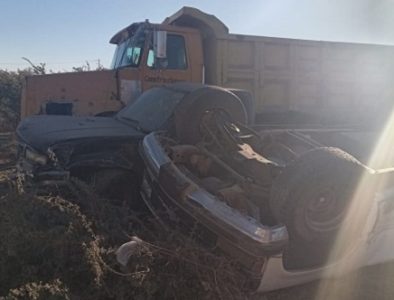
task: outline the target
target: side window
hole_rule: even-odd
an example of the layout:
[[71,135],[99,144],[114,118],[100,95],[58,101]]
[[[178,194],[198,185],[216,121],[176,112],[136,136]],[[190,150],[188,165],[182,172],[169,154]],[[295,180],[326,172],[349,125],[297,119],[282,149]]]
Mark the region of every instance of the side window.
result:
[[180,35],[173,35],[169,34],[167,40],[167,56],[168,64],[167,68],[170,69],[186,69],[187,67],[186,55],[185,42],[184,37]]
[[152,48],[150,48],[148,52],[147,62],[147,66],[151,68],[154,67],[155,58],[154,56],[154,52]]
[[160,65],[160,68],[171,69],[187,69],[187,58],[186,54],[185,41],[183,36],[179,35],[171,34],[167,34],[167,58],[163,61],[155,61],[153,49],[149,49],[148,53],[147,62],[147,67],[153,67],[158,64]]

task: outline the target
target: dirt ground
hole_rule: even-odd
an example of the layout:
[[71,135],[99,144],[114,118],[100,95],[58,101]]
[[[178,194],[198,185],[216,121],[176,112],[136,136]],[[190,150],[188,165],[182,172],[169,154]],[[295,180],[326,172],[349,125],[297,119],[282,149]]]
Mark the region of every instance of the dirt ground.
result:
[[[0,299],[254,299],[275,300],[298,299],[394,299],[394,266],[380,266],[368,269],[339,280],[318,282],[270,293],[263,295],[249,295],[248,290],[248,281],[235,262],[201,246],[197,241],[198,232],[186,237],[179,228],[167,229],[160,224],[144,209],[137,209],[127,203],[116,203],[99,197],[87,185],[75,180],[64,190],[17,193],[15,186],[13,162],[15,158],[14,145],[2,139],[0,147]],[[135,235],[140,239],[126,267],[122,267],[116,260],[115,251],[122,244],[131,240]],[[134,202],[141,200],[136,198]]]

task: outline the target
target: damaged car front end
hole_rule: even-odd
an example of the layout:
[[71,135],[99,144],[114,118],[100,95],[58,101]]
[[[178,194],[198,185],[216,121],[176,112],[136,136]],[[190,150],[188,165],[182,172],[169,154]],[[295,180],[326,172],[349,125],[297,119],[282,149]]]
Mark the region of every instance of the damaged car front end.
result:
[[256,285],[261,279],[263,266],[268,255],[281,252],[288,239],[287,231],[284,225],[264,225],[255,217],[241,211],[218,197],[228,192],[229,198],[240,195],[239,190],[223,187],[218,190],[216,194],[208,191],[206,187],[195,176],[180,165],[176,163],[169,157],[163,144],[168,143],[168,138],[160,134],[152,133],[144,138],[141,148],[142,156],[145,162],[146,170],[143,180],[141,193],[145,202],[155,215],[166,213],[172,221],[179,222],[190,228],[197,226],[205,233],[204,238],[206,243],[237,259],[250,275]]
[[[126,170],[133,170],[136,160],[138,140],[144,135],[129,125],[112,118],[99,117],[93,118],[61,116],[34,116],[24,120],[17,129],[18,145],[18,161],[17,165],[18,175],[24,186],[60,186],[66,184],[71,176],[80,177],[101,168],[120,168]],[[77,174],[82,172],[86,174]]]

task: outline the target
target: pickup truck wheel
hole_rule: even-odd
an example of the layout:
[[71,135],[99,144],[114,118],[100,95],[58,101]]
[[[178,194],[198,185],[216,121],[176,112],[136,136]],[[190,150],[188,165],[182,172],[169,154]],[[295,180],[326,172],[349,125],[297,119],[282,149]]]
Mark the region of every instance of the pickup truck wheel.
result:
[[202,92],[191,104],[181,111],[175,114],[175,127],[177,136],[181,143],[190,144],[195,144],[200,141],[202,137],[200,127],[202,118],[207,112],[215,110],[221,110],[226,112],[231,117],[233,121],[239,122],[245,124],[247,121],[247,115],[244,106],[237,96],[232,93],[220,90],[212,89],[202,90]]
[[[271,190],[270,205],[273,214],[277,221],[286,224],[289,234],[289,246],[285,253],[288,268],[304,268],[323,264],[327,259],[332,247],[338,237],[339,229],[342,236],[348,227],[342,225],[348,220],[347,215],[347,210],[350,205],[355,190],[366,169],[362,164],[349,154],[337,148],[326,147],[312,150],[305,153],[298,159],[286,167],[274,182]],[[352,243],[342,243],[341,247],[335,249],[335,257],[338,258],[346,252],[347,245]],[[362,223],[356,226],[358,232],[352,231],[352,236],[358,236],[364,227]],[[358,215],[357,219],[365,221],[369,209],[364,208],[364,216]]]

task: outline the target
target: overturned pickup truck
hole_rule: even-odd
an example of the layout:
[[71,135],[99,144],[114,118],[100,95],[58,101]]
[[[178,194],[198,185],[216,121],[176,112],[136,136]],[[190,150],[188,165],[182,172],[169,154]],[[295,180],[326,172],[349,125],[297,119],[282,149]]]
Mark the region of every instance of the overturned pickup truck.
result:
[[256,290],[266,291],[302,283],[318,278],[332,276],[364,266],[394,259],[391,246],[394,236],[394,192],[390,184],[394,178],[392,169],[373,170],[359,161],[367,161],[377,137],[374,133],[345,129],[312,129],[266,128],[258,133],[244,125],[248,118],[241,100],[229,90],[202,85],[176,84],[151,89],[140,96],[138,100],[110,117],[33,116],[22,121],[17,130],[19,142],[19,176],[26,185],[58,185],[66,183],[70,177],[76,177],[96,186],[99,191],[126,201],[133,201],[131,186],[140,191],[144,202],[155,216],[168,227],[173,223],[201,232],[203,243],[237,260],[250,277]]

